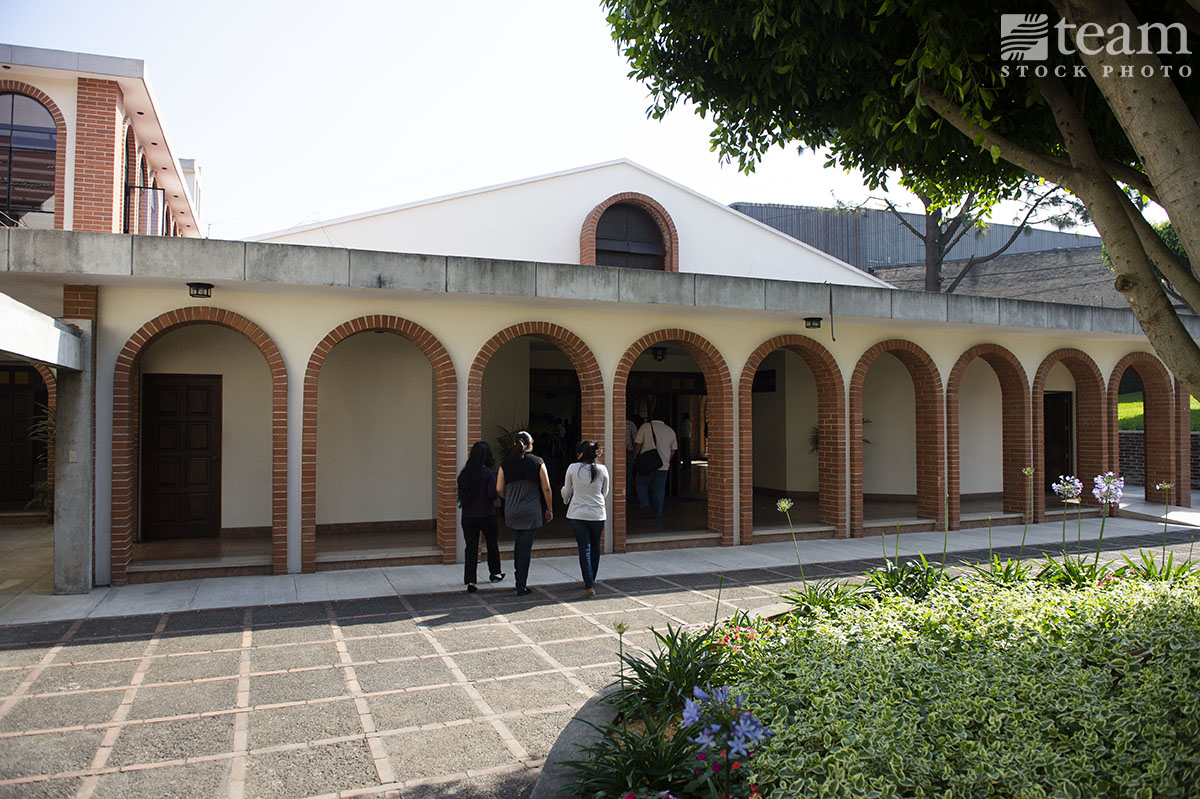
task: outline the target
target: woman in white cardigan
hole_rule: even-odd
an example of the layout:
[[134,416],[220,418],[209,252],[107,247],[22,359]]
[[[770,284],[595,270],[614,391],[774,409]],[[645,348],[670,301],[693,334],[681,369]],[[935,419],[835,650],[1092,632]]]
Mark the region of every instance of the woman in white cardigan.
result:
[[568,506],[566,516],[576,538],[582,578],[584,583],[586,598],[594,597],[594,582],[598,569],[601,552],[601,542],[606,519],[605,500],[610,490],[610,478],[606,467],[597,461],[602,453],[595,441],[582,441],[576,449],[577,461],[568,467],[561,493]]

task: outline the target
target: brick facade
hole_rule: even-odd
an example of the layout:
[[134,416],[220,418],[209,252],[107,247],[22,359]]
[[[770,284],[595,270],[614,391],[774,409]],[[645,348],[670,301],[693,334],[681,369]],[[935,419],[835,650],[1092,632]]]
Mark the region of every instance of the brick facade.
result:
[[1176,461],[1176,472],[1174,477],[1176,504],[1183,507],[1191,507],[1191,486],[1200,482],[1197,472],[1197,466],[1200,462],[1196,433],[1191,433],[1190,393],[1179,380],[1173,380],[1174,391],[1174,422]]
[[145,324],[129,338],[117,358],[113,386],[112,495],[110,575],[111,585],[127,584],[127,571],[139,527],[140,356],[152,342],[169,331],[194,324],[215,324],[237,331],[248,338],[263,354],[271,375],[272,387],[272,569],[275,574],[287,573],[287,410],[288,378],[282,356],[272,339],[257,325],[237,313],[210,306],[189,306],[164,313]]
[[664,271],[679,272],[679,238],[676,226],[664,207],[651,197],[635,192],[625,192],[613,196],[599,204],[586,216],[581,229],[579,263],[583,265],[596,265],[596,230],[601,217],[608,208],[621,203],[633,205],[647,212],[656,222],[662,235],[665,249],[664,262]]
[[941,520],[946,482],[944,458],[944,405],[941,377],[930,356],[919,346],[909,341],[894,339],[881,342],[871,347],[859,360],[852,375],[849,390],[850,535],[861,536],[864,530],[863,403],[864,382],[871,365],[883,354],[891,354],[903,364],[912,379],[915,395],[915,417],[916,448],[915,459],[917,502],[917,516]]
[[1175,438],[1174,428],[1175,420],[1173,383],[1172,378],[1158,359],[1147,352],[1130,353],[1120,360],[1110,376],[1108,389],[1109,449],[1112,459],[1112,470],[1122,473],[1118,431],[1118,404],[1120,383],[1127,369],[1133,369],[1141,380],[1143,391],[1145,454],[1143,465],[1143,476],[1146,500],[1152,502],[1165,502],[1166,491],[1155,489],[1156,485],[1166,482],[1173,482],[1176,477],[1174,442]]
[[[650,347],[662,344],[672,344],[681,348],[696,362],[704,376],[707,389],[709,467],[707,478],[707,498],[708,528],[720,534],[722,545],[729,546],[734,543],[733,476],[733,449],[732,388],[730,374],[724,359],[713,345],[698,334],[680,329],[662,329],[644,336],[628,348],[618,363],[614,379],[612,402],[612,415],[614,426],[623,425],[626,417],[626,395],[629,376],[636,359]],[[610,524],[615,551],[624,552],[626,543],[626,481],[618,477],[627,473],[624,446],[614,446],[611,455],[613,482],[613,517]]]
[[420,325],[395,316],[371,315],[357,318],[336,327],[316,346],[308,362],[304,383],[301,490],[301,559],[303,572],[314,572],[316,568],[316,535],[318,392],[320,372],[325,360],[336,345],[350,336],[367,331],[392,333],[414,344],[427,358],[433,371],[435,391],[436,437],[436,534],[444,563],[455,563],[457,542],[455,481],[456,477],[457,405],[457,378],[451,359],[440,341]]
[[959,408],[959,392],[964,371],[976,358],[980,358],[992,368],[1000,384],[1002,400],[1002,505],[1005,512],[1025,514],[1027,510],[1027,482],[1021,470],[1030,465],[1030,392],[1025,370],[1013,354],[1003,347],[993,344],[983,344],[971,348],[960,357],[952,369],[947,381],[946,398],[946,440],[947,462],[946,473],[950,529],[959,529],[961,516]]
[[776,350],[785,349],[797,354],[811,370],[816,386],[819,436],[822,444],[818,453],[818,504],[820,521],[836,526],[836,537],[846,537],[848,533],[845,474],[846,452],[845,390],[843,378],[835,360],[825,347],[811,339],[800,335],[783,335],[766,341],[753,352],[742,370],[738,392],[739,421],[738,456],[740,475],[739,505],[740,509],[740,542],[744,545],[753,543],[753,383],[755,375],[764,359]]
[[[1072,375],[1075,386],[1075,472],[1085,484],[1083,501],[1095,505],[1087,480],[1106,471],[1109,462],[1107,396],[1104,380],[1094,361],[1085,353],[1077,349],[1065,348],[1050,353],[1038,367],[1032,386],[1033,485],[1035,489],[1046,484],[1045,465],[1045,427],[1043,395],[1050,370],[1058,363],[1062,363]],[[1033,490],[1034,522],[1045,522],[1046,502],[1045,490]]]
[[79,77],[77,89],[75,174],[74,178],[73,229],[81,231],[122,232],[121,216],[124,188],[122,184],[124,152],[123,144],[124,116],[120,87],[113,81]]

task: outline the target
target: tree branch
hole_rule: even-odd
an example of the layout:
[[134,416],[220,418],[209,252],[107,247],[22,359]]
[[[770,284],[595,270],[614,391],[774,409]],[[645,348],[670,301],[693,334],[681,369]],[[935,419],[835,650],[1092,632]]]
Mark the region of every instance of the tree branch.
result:
[[[907,229],[924,242],[926,238],[925,234],[920,232],[904,218],[901,212],[897,210],[891,201],[885,199],[884,201],[888,209],[900,222]],[[928,246],[928,241],[925,246]]]
[[1112,178],[1136,190],[1152,201],[1158,203],[1157,193],[1145,174],[1128,165],[1105,159],[1101,164]]
[[1164,279],[1169,282],[1178,296],[1194,310],[1200,310],[1200,282],[1192,271],[1179,260],[1137,208],[1126,198],[1124,209],[1142,246]]
[[952,293],[962,281],[969,271],[979,264],[988,262],[1000,256],[1012,246],[1024,229],[1029,220],[1039,205],[1056,191],[1058,187],[1053,187],[1032,203],[1025,215],[1005,244],[988,255],[981,258],[976,258],[972,256],[956,278],[946,290],[947,294]]

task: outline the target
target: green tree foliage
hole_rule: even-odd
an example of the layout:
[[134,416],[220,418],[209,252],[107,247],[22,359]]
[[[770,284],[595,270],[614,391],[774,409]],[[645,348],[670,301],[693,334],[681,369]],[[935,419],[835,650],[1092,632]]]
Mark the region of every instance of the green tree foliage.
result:
[[[661,117],[686,100],[715,125],[710,140],[721,158],[749,171],[770,147],[785,145],[829,149],[829,165],[861,170],[871,188],[885,186],[891,173],[903,172],[907,186],[946,206],[971,195],[986,203],[1014,196],[1028,173],[1070,190],[1081,201],[1114,258],[1117,289],[1125,295],[1158,353],[1194,394],[1200,394],[1200,352],[1176,314],[1162,280],[1194,310],[1200,310],[1200,279],[1166,246],[1141,213],[1141,197],[1166,209],[1184,251],[1200,256],[1200,168],[1200,73],[1192,42],[1180,51],[1185,34],[1200,30],[1200,15],[1184,0],[1044,0],[1015,7],[1010,3],[950,3],[930,0],[602,0],[616,41],[632,67],[631,75],[650,87],[652,117]],[[1048,60],[1036,62],[1006,61],[1000,57],[1001,16],[1015,12],[1048,14]]]

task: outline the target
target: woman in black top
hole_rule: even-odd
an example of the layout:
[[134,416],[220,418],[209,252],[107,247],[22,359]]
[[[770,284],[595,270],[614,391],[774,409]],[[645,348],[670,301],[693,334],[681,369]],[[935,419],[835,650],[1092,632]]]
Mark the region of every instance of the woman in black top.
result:
[[514,565],[517,595],[531,594],[527,581],[533,542],[537,529],[552,520],[550,485],[544,461],[532,453],[533,438],[527,431],[519,431],[515,437],[521,450],[504,460],[497,476],[496,490],[505,501],[505,523],[514,533]]
[[498,498],[492,450],[487,442],[480,441],[473,445],[466,464],[457,477],[457,492],[459,504],[462,509],[462,526],[465,543],[464,578],[468,593],[477,591],[476,581],[479,537],[482,532],[486,542],[490,579],[494,583],[503,579],[498,541],[498,523],[495,502]]

